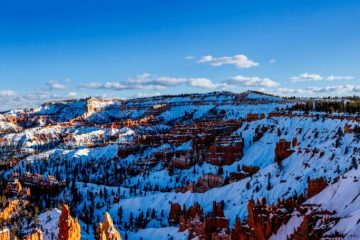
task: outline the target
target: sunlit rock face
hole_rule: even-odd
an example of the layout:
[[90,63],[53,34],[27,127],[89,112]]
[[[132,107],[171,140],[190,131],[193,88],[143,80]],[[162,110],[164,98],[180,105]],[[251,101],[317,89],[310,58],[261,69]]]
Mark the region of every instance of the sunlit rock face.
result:
[[22,239],[24,240],[43,240],[43,232],[39,229],[35,229],[31,234],[27,235]]
[[10,230],[7,228],[3,228],[5,229],[0,230],[0,240],[10,240]]
[[70,214],[69,206],[65,204],[62,207],[62,211],[59,220],[59,230],[58,239],[61,240],[79,240],[81,236],[81,229],[77,219],[73,219]]
[[122,239],[119,233],[114,226],[111,216],[106,212],[104,218],[104,222],[99,224],[96,231],[96,238],[99,240],[122,240]]

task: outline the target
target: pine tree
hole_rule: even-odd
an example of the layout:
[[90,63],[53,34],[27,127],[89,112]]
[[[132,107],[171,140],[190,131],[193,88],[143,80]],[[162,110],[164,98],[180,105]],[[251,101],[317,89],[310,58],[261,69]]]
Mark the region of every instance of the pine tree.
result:
[[270,172],[268,175],[267,189],[269,191],[270,191],[272,187],[271,184],[270,180],[271,176]]
[[123,210],[121,206],[119,206],[118,211],[118,218],[119,224],[121,224],[123,215]]
[[353,157],[352,160],[351,164],[351,168],[355,169],[359,168],[358,167],[357,161],[355,157]]
[[156,216],[156,212],[154,208],[153,208],[151,213],[151,217],[153,220]]
[[338,136],[342,137],[344,134],[341,127],[339,127],[338,130],[337,135],[338,133]]
[[134,223],[134,219],[133,214],[134,213],[130,212],[129,221],[130,226],[132,226]]

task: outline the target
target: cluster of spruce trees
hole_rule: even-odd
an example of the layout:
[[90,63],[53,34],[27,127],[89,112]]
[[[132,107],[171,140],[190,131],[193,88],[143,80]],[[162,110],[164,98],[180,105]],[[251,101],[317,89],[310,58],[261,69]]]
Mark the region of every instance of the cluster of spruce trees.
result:
[[360,97],[351,97],[345,100],[333,99],[310,100],[303,102],[294,104],[290,109],[291,110],[295,110],[307,112],[314,111],[330,113],[334,113],[335,112],[340,113],[355,114],[359,114],[360,112]]

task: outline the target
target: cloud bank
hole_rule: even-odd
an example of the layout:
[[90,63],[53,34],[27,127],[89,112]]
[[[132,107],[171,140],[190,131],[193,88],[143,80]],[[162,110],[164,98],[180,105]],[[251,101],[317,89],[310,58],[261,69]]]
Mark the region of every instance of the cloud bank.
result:
[[259,65],[260,64],[251,60],[246,56],[242,54],[237,55],[233,56],[215,57],[211,55],[207,55],[200,58],[197,62],[200,63],[204,64],[208,64],[212,66],[217,67],[224,65],[233,65],[237,67],[238,68],[250,68],[255,67]]
[[325,77],[324,77],[319,74],[315,74],[303,73],[303,74],[296,76],[290,77],[289,80],[295,83],[298,82],[317,81],[325,80],[326,81],[347,80],[352,80],[355,78],[351,76],[338,76],[332,75]]

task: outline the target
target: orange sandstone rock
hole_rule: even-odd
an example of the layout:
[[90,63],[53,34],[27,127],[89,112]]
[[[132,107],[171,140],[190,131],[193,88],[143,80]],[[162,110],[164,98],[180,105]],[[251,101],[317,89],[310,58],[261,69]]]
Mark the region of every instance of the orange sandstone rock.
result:
[[10,240],[10,230],[7,228],[0,230],[0,240]]
[[30,235],[26,235],[23,239],[24,240],[43,240],[43,232],[39,229],[35,229]]
[[59,230],[58,239],[61,240],[80,240],[81,233],[81,229],[77,219],[75,219],[75,220],[71,217],[70,212],[68,205],[64,204],[63,203],[62,210],[59,220]]
[[17,207],[19,204],[19,200],[10,200],[8,204],[4,209],[0,211],[0,221],[5,221],[11,218],[11,214],[15,212]]
[[284,139],[280,139],[280,141],[276,143],[275,154],[275,162],[280,162],[290,156],[293,152],[294,151],[290,149],[291,143],[292,142],[289,142]]
[[104,222],[99,224],[96,231],[96,238],[99,240],[122,240],[122,239],[119,233],[115,228],[113,224],[113,222],[110,215],[106,212],[104,218]]
[[319,179],[310,179],[308,183],[307,198],[310,198],[321,192],[322,190],[328,186],[328,184],[325,179],[321,178],[317,178]]

